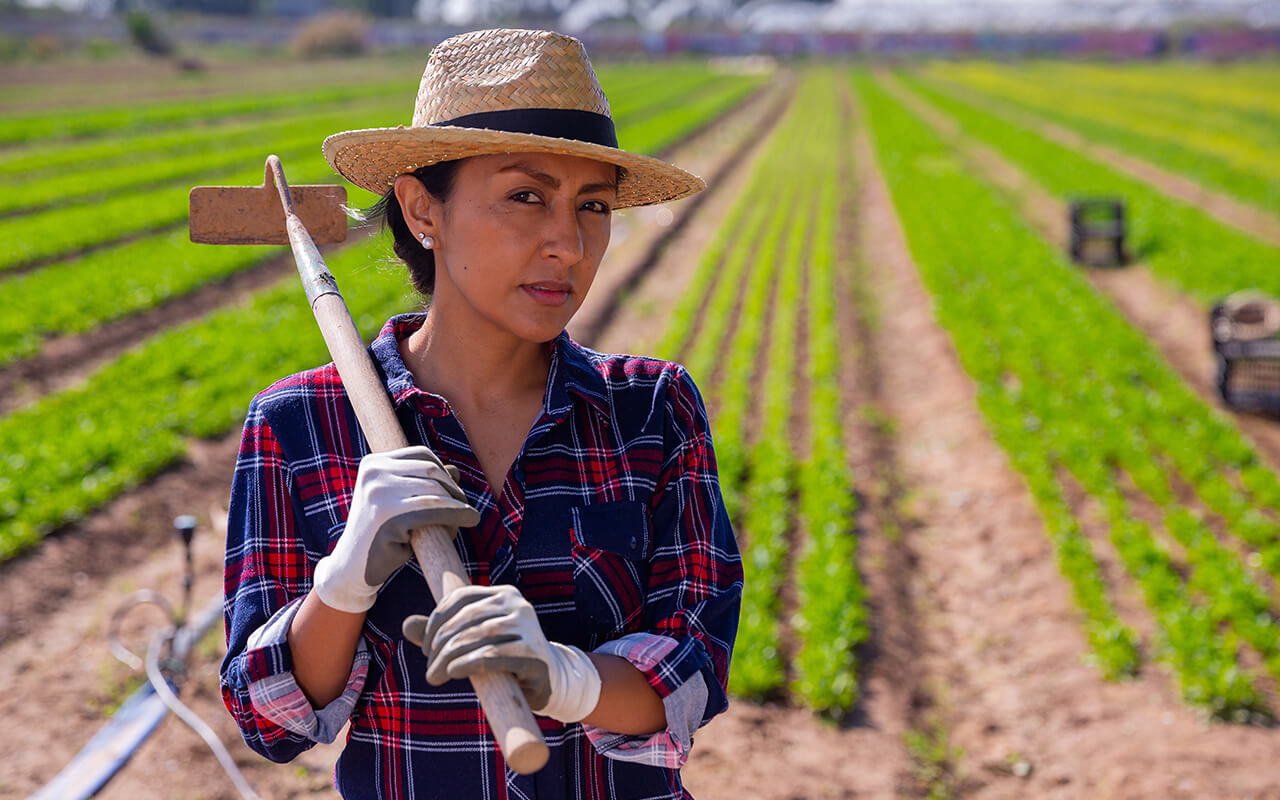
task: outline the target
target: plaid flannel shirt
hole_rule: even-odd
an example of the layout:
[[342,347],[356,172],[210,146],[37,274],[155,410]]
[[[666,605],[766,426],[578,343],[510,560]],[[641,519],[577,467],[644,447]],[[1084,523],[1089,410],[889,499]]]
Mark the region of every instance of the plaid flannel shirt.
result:
[[417,388],[400,355],[397,343],[422,325],[424,314],[406,314],[390,319],[370,348],[410,443],[425,444],[461,471],[460,486],[483,517],[477,527],[460,530],[455,543],[474,584],[515,584],[533,605],[548,639],[625,657],[642,672],[665,704],[668,728],[649,736],[624,736],[582,724],[536,718],[551,750],[549,765],[534,775],[519,776],[506,767],[468,681],[433,687],[425,679],[425,657],[398,633],[403,617],[435,608],[416,559],[390,577],[368,615],[344,695],[322,709],[312,708],[294,681],[285,632],[302,597],[310,590],[315,562],[332,550],[345,525],[359,462],[369,448],[332,364],[287,377],[255,396],[247,415],[231,495],[225,580],[228,651],[221,670],[222,694],[248,745],[272,760],[286,762],[318,741],[330,741],[350,718],[347,743],[335,769],[335,784],[345,798],[688,798],[678,777],[696,729],[727,707],[725,689],[740,604],[743,566],[721,496],[706,411],[697,388],[680,365],[653,359],[596,353],[561,333],[554,341],[543,407],[496,498],[445,399]]

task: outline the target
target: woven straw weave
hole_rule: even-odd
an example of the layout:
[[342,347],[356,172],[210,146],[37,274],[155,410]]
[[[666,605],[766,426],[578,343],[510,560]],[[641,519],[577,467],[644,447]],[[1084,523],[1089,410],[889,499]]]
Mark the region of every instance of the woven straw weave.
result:
[[680,199],[706,188],[702,179],[661,160],[602,145],[569,139],[455,126],[431,125],[475,113],[534,108],[580,110],[610,116],[610,107],[579,40],[549,31],[498,29],[467,33],[445,40],[431,51],[415,103],[412,126],[345,131],[325,139],[322,152],[334,169],[352,183],[379,194],[385,192],[399,175],[429,164],[478,155],[524,152],[542,152],[584,157],[622,166],[616,209]]
[[432,50],[422,79],[413,117],[413,126],[423,126],[470,114],[519,108],[558,108],[584,110],[610,117],[610,108],[581,43],[574,38],[543,31],[498,30],[473,32],[447,39]]

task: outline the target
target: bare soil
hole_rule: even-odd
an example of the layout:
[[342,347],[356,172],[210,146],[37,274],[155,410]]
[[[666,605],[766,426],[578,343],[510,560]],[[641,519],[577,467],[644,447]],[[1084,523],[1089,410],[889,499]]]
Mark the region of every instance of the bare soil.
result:
[[[1083,268],[1094,285],[1115,304],[1119,311],[1149,339],[1186,382],[1205,402],[1231,418],[1274,470],[1280,471],[1280,419],[1236,411],[1226,405],[1216,387],[1216,363],[1208,332],[1208,311],[1193,299],[1158,279],[1145,264],[1138,262],[1119,268]],[[1018,199],[1020,212],[1048,240],[1066,252],[1069,234],[1066,205],[993,149],[961,133],[955,121],[913,93],[887,73],[880,76],[885,86],[905,105],[953,142],[971,169]]]
[[1061,145],[1081,152],[1122,172],[1151,185],[1168,195],[1200,209],[1219,220],[1269,244],[1280,246],[1280,218],[1273,209],[1262,209],[1239,200],[1228,194],[1208,187],[1186,176],[1167,170],[1154,163],[1092,140],[1070,129],[964,88],[956,87],[957,94],[963,95],[965,101],[990,112],[1015,121],[1039,133],[1046,138]]
[[[603,260],[591,291],[567,328],[578,342],[610,352],[622,350],[605,343],[625,339],[629,348],[660,335],[660,330],[639,330],[643,319],[652,324],[655,309],[661,311],[656,320],[663,321],[688,281],[698,257],[715,233],[715,226],[697,226],[699,230],[685,230],[690,220],[697,218],[719,220],[737,196],[765,140],[781,116],[794,75],[782,73],[715,125],[665,154],[664,158],[705,179],[708,188],[684,201],[619,211],[609,250]],[[641,282],[646,282],[646,300],[637,311],[635,292]],[[667,286],[668,293],[653,295],[655,286]],[[664,268],[681,276],[656,274]]]
[[[196,537],[194,606],[199,607],[218,592],[224,546],[225,505],[240,431],[235,431],[216,441],[191,441],[185,460],[76,525],[47,538],[36,551],[0,566],[0,709],[13,730],[24,731],[23,745],[10,751],[0,781],[0,797],[24,797],[54,777],[138,683],[140,678],[111,656],[105,638],[108,616],[137,589],[151,588],[175,599],[183,566],[171,523],[176,514],[196,513],[202,526]],[[729,190],[747,172],[770,121],[764,118],[781,103],[781,83],[736,114],[729,134],[714,128],[697,137],[669,156],[674,161],[722,178],[704,206],[678,229],[681,245],[664,240],[659,259],[637,246],[630,251],[649,262],[640,272],[649,291],[670,295],[670,281],[686,282],[693,260],[685,256],[710,239]],[[330,776],[340,745],[318,747],[285,767],[266,762],[244,746],[217,693],[217,667],[224,650],[219,635],[199,649],[182,697],[215,728],[252,785],[265,797],[331,796]],[[231,798],[235,793],[203,743],[178,720],[167,719],[101,796],[107,797],[158,798]],[[666,317],[667,306],[639,296],[625,307],[634,326],[617,338],[634,342]],[[86,339],[78,351],[91,360],[46,361],[51,370],[71,377],[89,371],[100,361]],[[145,649],[147,630],[161,622],[160,616],[141,611],[126,626],[126,641],[137,650]],[[647,320],[631,316],[634,305],[651,311]],[[607,339],[619,326],[600,323]],[[723,147],[727,137],[741,147]],[[177,315],[155,325],[176,323]],[[114,348],[129,346],[124,336]]]
[[[83,333],[50,336],[35,355],[0,369],[0,414],[9,413],[49,393],[66,390],[84,381],[89,375],[157,331],[198,319],[220,308],[244,301],[256,292],[294,273],[293,257],[288,252],[168,300],[151,309],[117,319]],[[620,298],[625,298],[709,194],[710,190],[677,204],[626,210],[617,215],[612,243],[592,291],[570,326],[570,333],[589,346],[624,303]],[[700,132],[672,148],[673,160],[696,174],[709,175],[708,184],[717,189],[732,169],[750,158],[771,128],[790,78],[770,83],[725,117],[722,124]],[[326,257],[372,234],[357,226],[344,244],[320,247]]]
[[[885,389],[901,431],[900,449],[911,484],[922,488],[914,507],[923,521],[919,567],[935,605],[925,628],[925,664],[949,723],[952,743],[963,749],[964,796],[981,798],[1172,797],[1280,798],[1280,776],[1273,768],[1280,746],[1280,731],[1254,726],[1208,724],[1177,699],[1170,675],[1151,665],[1134,682],[1106,683],[1083,660],[1087,647],[1066,582],[1058,572],[1043,525],[1021,479],[987,433],[974,401],[974,387],[960,366],[947,336],[934,322],[930,300],[920,284],[896,221],[889,213],[880,234],[896,242],[897,257],[875,259],[876,285],[884,290]],[[1032,768],[1027,778],[1016,777],[1010,767],[1021,760]],[[1131,615],[1143,615],[1122,592]],[[1118,583],[1126,580],[1112,567],[1107,575]]]
[[[738,701],[701,731],[683,775],[699,800],[921,797],[930,788],[918,777],[921,767],[939,766],[954,796],[981,798],[1280,798],[1280,731],[1206,723],[1178,701],[1170,677],[1155,666],[1128,683],[1106,683],[1087,663],[1079,617],[1027,488],[990,435],[976,406],[974,386],[934,317],[861,125],[852,143],[857,180],[850,183],[852,231],[842,231],[841,250],[849,254],[839,285],[847,447],[859,490],[859,565],[872,595],[873,639],[858,655],[865,665],[862,700],[842,727],[822,722],[803,709]],[[136,679],[112,658],[103,639],[107,616],[136,588],[154,588],[175,597],[182,560],[169,532],[173,514],[195,511],[203,524],[196,543],[196,606],[217,594],[224,534],[218,530],[238,434],[211,442],[193,442],[187,460],[13,563],[1,566],[0,712],[23,739],[7,748],[0,797],[23,797],[52,777],[100,725]],[[588,344],[612,351],[636,350],[661,325],[733,192],[709,194]],[[108,798],[232,798],[233,790],[201,743],[180,723],[170,718],[106,790]],[[216,693],[220,638],[201,646],[182,695],[216,728],[263,797],[326,796],[336,746],[316,748],[288,766],[270,764],[244,748]],[[940,766],[909,755],[901,743],[904,732],[936,724],[960,751]],[[126,626],[126,638],[139,646],[151,619],[141,613]],[[725,172],[726,188],[747,171]]]

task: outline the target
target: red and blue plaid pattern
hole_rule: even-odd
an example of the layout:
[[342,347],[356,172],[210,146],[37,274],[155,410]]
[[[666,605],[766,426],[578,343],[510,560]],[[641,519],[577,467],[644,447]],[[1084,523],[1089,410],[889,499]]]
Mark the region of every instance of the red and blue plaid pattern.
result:
[[[743,566],[722,501],[706,411],[698,389],[680,365],[653,359],[595,353],[562,334],[549,344],[551,361],[543,409],[496,498],[445,399],[415,387],[397,344],[421,325],[425,316],[413,313],[389,320],[371,349],[410,443],[423,443],[461,471],[460,485],[483,517],[477,527],[461,530],[455,542],[473,583],[514,583],[533,604],[549,639],[626,657],[642,671],[667,706],[669,729],[647,737],[629,737],[539,717],[552,757],[546,768],[528,777],[507,770],[469,684],[458,680],[436,688],[426,682],[423,653],[398,634],[403,617],[435,607],[415,560],[388,579],[367,619],[362,639],[368,664],[334,782],[346,798],[687,798],[678,776],[694,729],[728,707],[725,689],[740,604]],[[228,653],[222,667],[223,698],[251,748],[275,761],[287,761],[315,743],[254,705],[249,689],[293,669],[284,637],[248,639],[289,603],[309,591],[314,564],[331,550],[343,529],[360,459],[369,450],[332,364],[280,380],[254,398],[247,416],[232,488],[225,579]],[[697,697],[691,725],[673,718],[673,710]]]

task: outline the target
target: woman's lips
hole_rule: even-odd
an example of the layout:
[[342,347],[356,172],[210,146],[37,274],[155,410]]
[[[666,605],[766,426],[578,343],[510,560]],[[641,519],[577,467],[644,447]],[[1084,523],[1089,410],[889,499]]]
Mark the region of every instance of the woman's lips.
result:
[[526,284],[521,287],[537,302],[544,305],[553,306],[562,305],[568,301],[571,292],[568,286],[559,284]]

